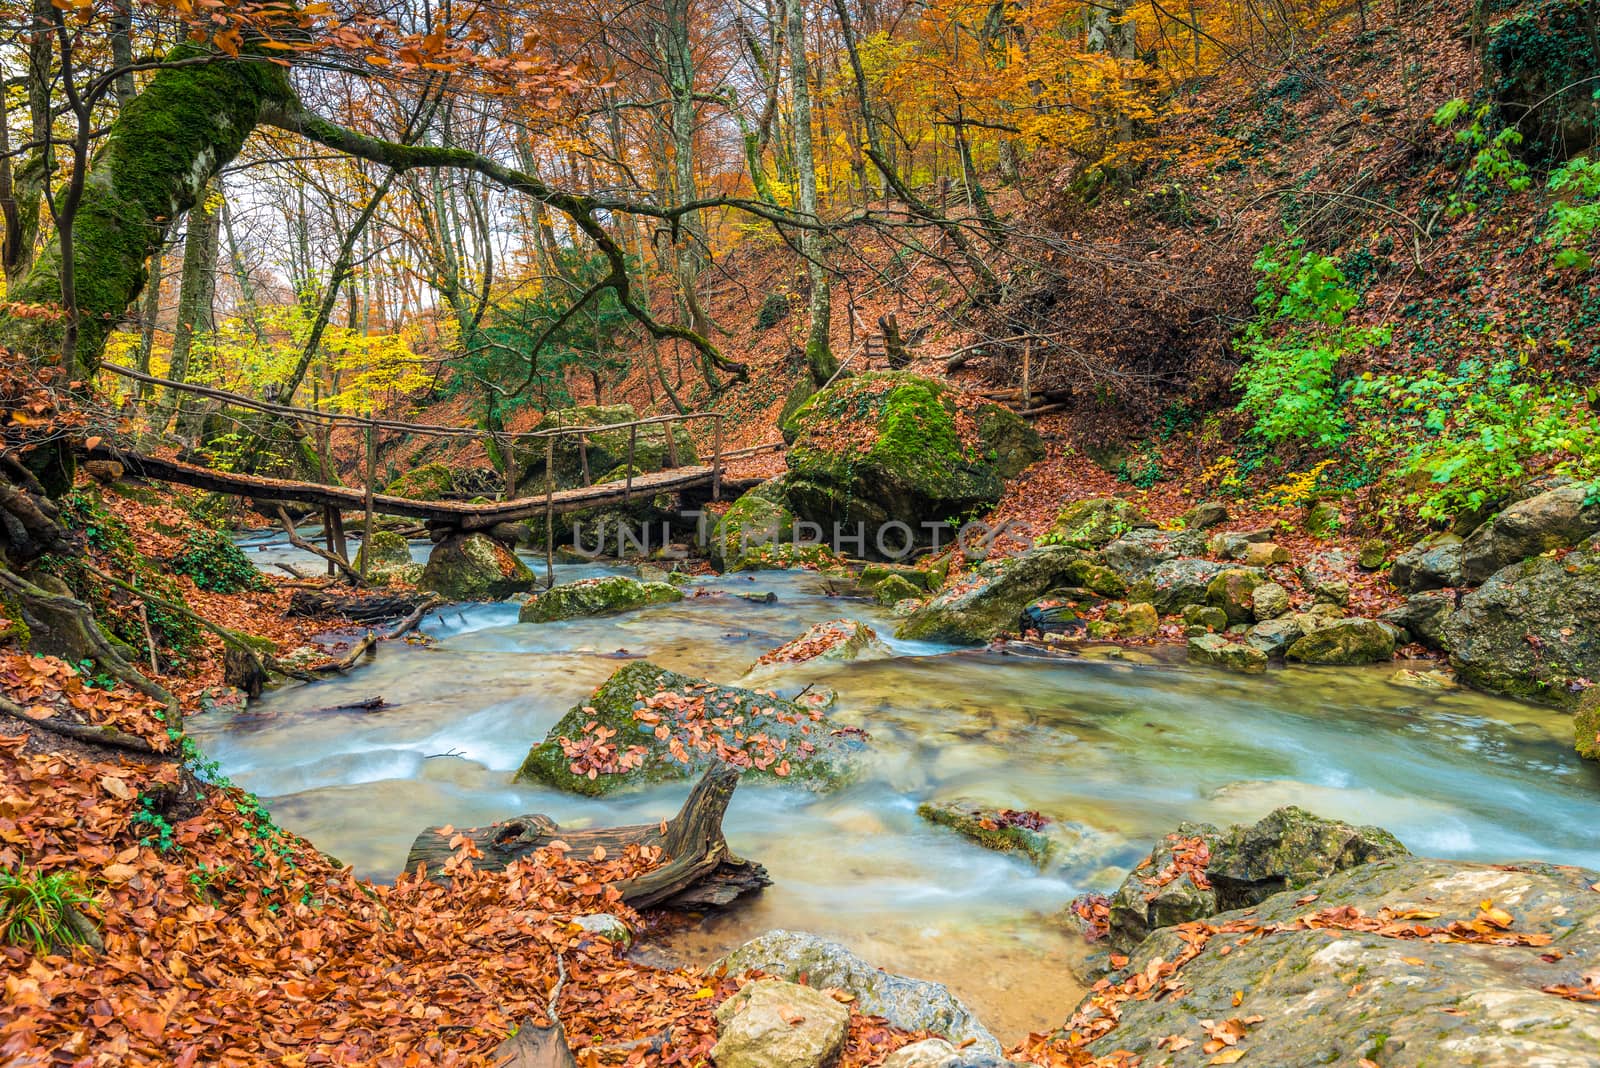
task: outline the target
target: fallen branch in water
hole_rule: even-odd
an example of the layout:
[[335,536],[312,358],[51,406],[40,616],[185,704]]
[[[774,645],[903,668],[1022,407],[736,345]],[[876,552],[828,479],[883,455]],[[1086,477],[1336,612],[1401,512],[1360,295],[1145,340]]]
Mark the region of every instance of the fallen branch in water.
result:
[[355,644],[347,654],[339,660],[326,664],[314,666],[308,670],[316,674],[331,673],[343,673],[353,667],[360,658],[370,650],[374,649],[377,639],[375,632],[369,630],[361,640]]
[[418,626],[427,612],[446,603],[444,597],[432,596],[420,604],[393,630],[385,636],[385,640],[393,640],[401,637],[414,628]]
[[308,715],[317,715],[325,713],[352,712],[356,711],[371,712],[379,711],[389,707],[381,694],[356,701],[324,707],[312,710]]

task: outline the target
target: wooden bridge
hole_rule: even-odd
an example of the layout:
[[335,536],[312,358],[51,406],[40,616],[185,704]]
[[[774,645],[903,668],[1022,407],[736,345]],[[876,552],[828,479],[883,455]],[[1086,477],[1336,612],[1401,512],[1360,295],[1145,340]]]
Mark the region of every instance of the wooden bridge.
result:
[[362,511],[370,507],[377,514],[419,519],[434,525],[469,531],[487,530],[499,524],[612,504],[626,503],[636,496],[712,485],[720,471],[713,465],[686,466],[640,475],[626,481],[617,481],[554,491],[536,496],[477,504],[451,501],[425,501],[377,493],[368,495],[363,488],[336,486],[226,472],[169,459],[113,449],[102,444],[84,454],[88,459],[119,462],[127,472],[141,478],[173,483],[268,502],[287,502],[345,511]]

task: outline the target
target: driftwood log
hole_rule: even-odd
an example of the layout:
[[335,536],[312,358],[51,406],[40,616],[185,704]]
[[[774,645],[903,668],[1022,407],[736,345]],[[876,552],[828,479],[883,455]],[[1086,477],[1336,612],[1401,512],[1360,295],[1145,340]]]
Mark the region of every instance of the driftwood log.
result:
[[367,623],[406,617],[428,598],[423,594],[379,594],[364,596],[334,593],[326,590],[297,590],[291,594],[287,615],[293,617],[341,616],[357,622]]
[[[474,863],[479,870],[499,870],[559,838],[581,857],[600,845],[614,855],[632,844],[661,847],[664,855],[660,866],[614,885],[633,908],[658,907],[694,909],[726,905],[740,895],[772,884],[762,865],[736,857],[728,847],[720,824],[739,779],[738,769],[718,763],[698,781],[677,816],[663,823],[584,830],[563,830],[549,817],[536,814],[524,815],[485,827],[456,832],[470,836],[483,856]],[[407,858],[407,871],[414,871],[420,863],[431,873],[440,872],[452,853],[449,836],[429,827],[418,835]]]

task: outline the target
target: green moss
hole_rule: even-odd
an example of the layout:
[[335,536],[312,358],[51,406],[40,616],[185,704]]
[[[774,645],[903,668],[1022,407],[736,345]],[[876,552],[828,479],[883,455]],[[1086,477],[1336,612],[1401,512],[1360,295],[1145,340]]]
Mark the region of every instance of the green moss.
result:
[[681,601],[684,595],[675,585],[665,581],[641,581],[621,575],[610,575],[555,586],[525,603],[519,613],[519,622],[544,623],[576,618],[614,615],[657,604]]
[[414,500],[431,501],[440,500],[453,491],[454,487],[452,471],[444,464],[435,462],[421,465],[404,473],[389,483],[384,490],[385,494]]
[[1600,760],[1600,685],[1588,687],[1578,700],[1574,716],[1575,749],[1581,757],[1591,760]]

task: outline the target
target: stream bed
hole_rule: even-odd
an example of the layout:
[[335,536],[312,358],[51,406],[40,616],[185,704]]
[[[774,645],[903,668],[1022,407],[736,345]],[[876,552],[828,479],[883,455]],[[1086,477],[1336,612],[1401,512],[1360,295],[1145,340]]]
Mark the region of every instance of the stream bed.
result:
[[[1535,859],[1600,868],[1600,769],[1576,759],[1569,715],[1463,690],[1424,692],[1389,682],[1396,669],[1290,669],[1243,677],[1185,665],[1180,649],[1089,648],[1082,659],[1043,660],[893,640],[890,613],[866,601],[831,596],[822,577],[799,571],[695,579],[684,601],[606,619],[519,625],[515,603],[449,606],[423,621],[431,645],[383,644],[374,661],[337,680],[279,688],[240,714],[193,717],[190,732],[233,781],[261,796],[279,822],[376,881],[394,879],[418,830],[433,824],[469,826],[539,811],[572,828],[653,821],[675,813],[687,791],[682,784],[597,801],[510,782],[514,769],[561,715],[632,656],[719,682],[733,682],[761,655],[822,620],[850,617],[872,625],[897,655],[797,675],[838,691],[832,718],[870,733],[864,773],[849,789],[821,798],[789,785],[741,784],[724,823],[733,850],[765,864],[776,883],[752,901],[667,937],[666,949],[699,964],[772,927],[802,929],[841,941],[881,967],[949,984],[1006,1043],[1061,1023],[1082,992],[1070,964],[1088,950],[1055,916],[1080,891],[1110,892],[1158,836],[1185,819],[1244,823],[1291,802],[1324,816],[1384,826],[1418,854],[1498,861]],[[990,852],[917,817],[918,803],[958,797],[1041,813],[1082,830],[1081,842],[1058,868],[1041,873],[1020,858]],[[268,538],[241,543],[258,562],[308,560]],[[380,694],[390,705],[380,713],[310,714],[312,710]],[[557,566],[558,583],[608,571],[600,566]],[[771,591],[776,603],[757,605],[735,595]]]

